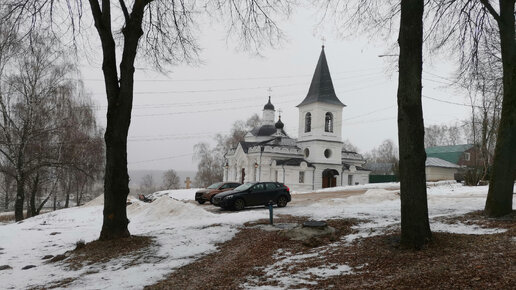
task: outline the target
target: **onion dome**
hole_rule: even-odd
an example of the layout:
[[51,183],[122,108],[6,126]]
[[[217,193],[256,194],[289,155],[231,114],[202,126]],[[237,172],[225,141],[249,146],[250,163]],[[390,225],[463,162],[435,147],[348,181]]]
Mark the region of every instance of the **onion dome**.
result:
[[281,116],[279,116],[279,118],[277,122],[275,123],[275,127],[276,129],[280,129],[280,130],[284,128],[284,125],[282,121],[281,120]]
[[272,103],[271,102],[271,98],[269,95],[269,98],[268,103],[264,106],[264,110],[275,110],[275,109]]

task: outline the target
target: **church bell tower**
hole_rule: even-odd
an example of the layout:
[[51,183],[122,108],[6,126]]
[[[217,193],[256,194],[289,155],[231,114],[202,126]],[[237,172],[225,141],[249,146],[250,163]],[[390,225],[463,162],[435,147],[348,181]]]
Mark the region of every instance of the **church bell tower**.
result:
[[303,149],[305,159],[310,162],[319,163],[341,165],[342,137],[342,111],[345,106],[336,96],[325,54],[323,45],[320,56],[307,94],[303,101],[297,106],[299,110],[299,121],[298,146]]

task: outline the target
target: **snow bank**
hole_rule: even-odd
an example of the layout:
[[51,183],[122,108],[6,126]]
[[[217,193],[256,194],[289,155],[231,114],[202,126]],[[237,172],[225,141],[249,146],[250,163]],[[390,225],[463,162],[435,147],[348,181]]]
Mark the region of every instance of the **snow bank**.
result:
[[83,205],[83,207],[90,207],[95,206],[104,205],[104,194],[102,194],[100,195],[94,199]]
[[166,190],[156,192],[151,194],[150,196],[154,197],[152,198],[157,198],[163,196],[168,196],[175,199],[180,200],[195,200],[195,192],[196,192],[201,189],[197,188],[192,188],[190,189]]
[[372,189],[399,189],[399,182],[391,182],[387,183],[377,183],[357,185],[345,186],[336,187],[321,189],[314,191],[293,191],[290,193],[295,194],[303,194],[314,193],[333,192],[348,191],[352,191]]
[[155,222],[165,218],[187,219],[196,218],[196,219],[203,218],[212,218],[215,214],[210,213],[194,204],[188,203],[172,199],[166,195],[158,198],[151,203],[145,203],[137,200],[127,207],[127,211],[129,219],[136,219],[140,221],[151,221]]

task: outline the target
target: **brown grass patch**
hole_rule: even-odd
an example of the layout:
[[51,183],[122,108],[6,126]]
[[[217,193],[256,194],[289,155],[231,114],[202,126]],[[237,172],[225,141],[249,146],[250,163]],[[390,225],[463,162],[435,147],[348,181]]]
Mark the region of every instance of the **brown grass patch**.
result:
[[364,239],[350,247],[341,247],[327,259],[327,262],[346,264],[355,268],[362,267],[355,274],[332,277],[319,282],[317,286],[309,285],[303,285],[308,288],[314,289],[340,285],[347,285],[343,288],[359,288],[382,289],[388,288],[405,289],[423,288],[444,289],[455,288],[462,289],[466,288],[479,289],[513,289],[516,282],[516,258],[515,243],[510,239],[515,235],[514,231],[501,234],[491,235],[469,235],[445,233],[433,233],[433,241],[422,251],[405,250],[400,248],[398,236],[392,234]]
[[76,243],[76,249],[66,253],[69,254],[69,258],[65,260],[65,263],[75,270],[79,269],[86,265],[90,265],[98,263],[105,263],[110,261],[110,260],[126,256],[138,257],[147,253],[150,247],[155,244],[153,237],[145,236],[138,236],[134,235],[127,238],[105,241],[96,240],[85,244],[83,240]]
[[[278,262],[278,249],[282,249],[286,256],[313,253],[317,255],[308,259],[300,260],[278,268],[282,277],[293,277],[312,268],[334,268],[338,265],[349,265],[353,272],[339,275],[322,277],[310,273],[305,281],[289,286],[293,288],[324,289],[332,288],[339,289],[450,289],[515,289],[516,281],[516,223],[514,218],[490,219],[477,211],[463,216],[445,219],[450,223],[458,222],[479,224],[485,227],[505,228],[508,232],[491,235],[470,235],[446,233],[433,233],[433,241],[421,251],[402,249],[399,244],[398,232],[394,229],[383,235],[360,239],[349,245],[340,240],[330,245],[330,240],[324,241],[320,247],[311,248],[285,238],[277,232],[267,232],[253,226],[268,223],[266,219],[248,223],[232,240],[220,245],[219,250],[177,270],[164,280],[145,289],[232,289],[241,288],[243,283],[247,283],[251,286],[275,286],[286,287],[273,275],[267,274],[266,267]],[[338,238],[353,232],[351,226],[355,224],[356,220],[329,220],[327,224],[336,228]],[[307,218],[284,216],[274,222],[302,222]]]
[[0,215],[0,222],[5,223],[13,222],[15,221],[15,217],[14,213],[10,214],[6,214],[8,213]]
[[[277,232],[267,232],[251,226],[262,224],[268,224],[268,220],[264,219],[258,221],[247,223],[248,227],[243,229],[231,240],[219,245],[219,251],[208,255],[175,271],[170,276],[154,285],[148,286],[144,289],[236,289],[249,276],[254,276],[262,274],[260,268],[274,263],[273,255],[277,250],[286,248],[294,252],[303,252],[311,249],[300,242],[292,241]],[[343,235],[351,232],[350,228],[355,222],[348,220],[332,220],[327,223],[336,228],[336,235]],[[307,221],[306,217],[281,216],[275,219],[275,223],[289,223]]]

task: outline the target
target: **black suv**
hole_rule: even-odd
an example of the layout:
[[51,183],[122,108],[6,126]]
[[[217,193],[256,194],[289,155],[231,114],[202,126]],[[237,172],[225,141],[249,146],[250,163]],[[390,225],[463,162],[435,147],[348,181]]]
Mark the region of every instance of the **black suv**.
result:
[[291,200],[290,189],[282,183],[274,182],[250,182],[239,186],[233,190],[220,193],[214,196],[213,201],[214,205],[227,209],[241,210],[247,206],[267,205],[271,202],[279,207],[285,207]]

